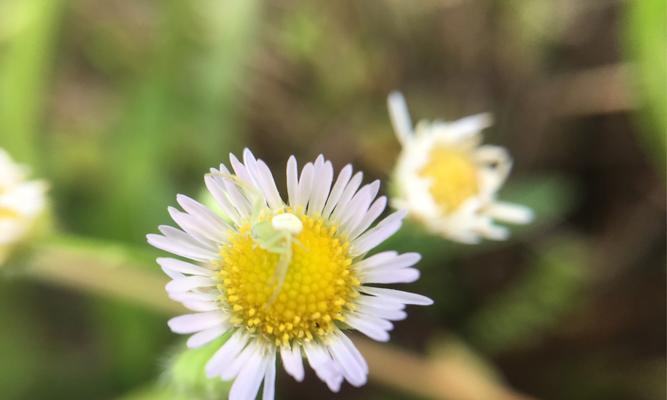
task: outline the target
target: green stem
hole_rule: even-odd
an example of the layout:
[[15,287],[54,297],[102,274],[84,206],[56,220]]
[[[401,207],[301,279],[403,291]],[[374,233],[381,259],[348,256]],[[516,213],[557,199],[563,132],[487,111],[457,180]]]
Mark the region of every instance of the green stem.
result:
[[121,246],[73,238],[53,238],[42,245],[32,254],[24,271],[30,277],[36,280],[92,294],[99,294],[128,301],[158,312],[169,314],[184,312],[185,308],[167,297],[163,288],[169,279],[164,275],[148,270],[148,263],[138,262],[135,253]]

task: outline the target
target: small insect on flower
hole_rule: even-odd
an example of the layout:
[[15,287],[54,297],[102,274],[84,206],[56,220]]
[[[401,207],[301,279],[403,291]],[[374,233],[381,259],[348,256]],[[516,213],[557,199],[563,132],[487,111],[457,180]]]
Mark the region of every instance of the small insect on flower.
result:
[[300,382],[304,377],[303,357],[332,391],[338,391],[344,379],[356,387],[365,384],[369,370],[365,360],[344,332],[349,329],[355,329],[375,340],[387,341],[394,321],[406,318],[405,305],[430,305],[432,300],[420,295],[371,285],[414,282],[420,274],[413,266],[421,259],[418,254],[387,251],[367,256],[370,251],[399,229],[406,213],[397,211],[376,223],[388,203],[384,196],[377,198],[379,181],[362,186],[362,173],[354,173],[349,165],[342,169],[335,182],[332,164],[321,156],[298,172],[294,156],[287,163],[287,201],[282,200],[268,166],[245,149],[242,162],[230,155],[233,173],[222,164],[204,177],[206,185],[223,216],[183,194],[176,199],[184,211],[169,207],[170,215],[182,229],[166,226],[159,226],[160,234],[148,235],[148,242],[158,248],[191,260],[195,263],[173,258],[158,258],[158,262],[172,279],[166,288],[169,296],[195,312],[170,319],[169,326],[176,333],[193,335],[187,341],[188,348],[200,347],[226,334],[228,338],[207,363],[205,369],[208,376],[234,381],[229,395],[230,399],[254,399],[263,381],[263,399],[273,399],[278,353],[286,371]]
[[292,259],[292,247],[295,242],[295,236],[302,232],[303,225],[300,219],[293,214],[287,212],[275,215],[268,220],[264,212],[266,205],[262,194],[256,189],[235,176],[227,173],[215,172],[238,186],[250,201],[252,205],[252,209],[249,221],[251,228],[250,234],[255,243],[264,250],[279,255],[275,275],[268,283],[274,286],[273,293],[264,307],[270,306],[275,300],[283,285],[289,265]]
[[14,163],[7,152],[0,148],[0,266],[7,259],[14,248],[28,237],[33,229],[40,215],[42,215],[46,207],[46,196],[47,184],[42,181],[30,181],[26,179],[28,172],[26,167]]
[[511,158],[505,149],[499,146],[483,145],[481,131],[491,125],[492,120],[490,114],[480,114],[467,117],[451,122],[436,121],[432,122],[422,121],[413,129],[405,100],[399,92],[393,92],[387,99],[392,124],[402,148],[393,176],[396,192],[392,203],[395,207],[407,209],[412,217],[421,223],[431,232],[452,240],[464,243],[478,243],[481,238],[504,240],[510,235],[506,228],[494,224],[494,220],[518,224],[528,224],[533,218],[532,211],[524,206],[498,201],[495,196],[504,183],[511,169]]

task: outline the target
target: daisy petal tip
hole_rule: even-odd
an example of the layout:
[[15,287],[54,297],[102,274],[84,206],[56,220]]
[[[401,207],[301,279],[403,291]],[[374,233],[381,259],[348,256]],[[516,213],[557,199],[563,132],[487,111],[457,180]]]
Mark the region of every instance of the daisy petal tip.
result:
[[165,263],[166,265],[171,259],[167,257],[159,257],[155,259],[156,263],[163,267],[165,267]]
[[424,296],[421,297],[423,297],[423,301],[419,304],[415,304],[417,305],[424,306],[429,306],[434,304],[434,300],[428,297]]
[[179,324],[179,316],[171,318],[167,321],[167,325],[172,332],[176,332],[178,330]]
[[397,209],[396,214],[398,219],[401,220],[406,219],[404,218],[408,215],[408,211],[409,212],[407,208],[402,208],[398,210]]
[[155,247],[157,247],[155,243],[160,240],[161,236],[162,237],[164,236],[157,234],[147,234],[146,237],[147,242],[151,245]]
[[536,214],[533,209],[526,207],[524,212],[523,219],[520,223],[524,224],[528,224],[533,222],[536,218]]
[[385,330],[385,335],[380,335],[373,339],[379,342],[383,342],[384,343],[389,341],[391,337],[390,338],[390,334],[386,331]]
[[387,101],[390,106],[390,107],[394,107],[403,103],[405,103],[405,98],[401,91],[396,90],[392,90],[388,95],[387,97]]

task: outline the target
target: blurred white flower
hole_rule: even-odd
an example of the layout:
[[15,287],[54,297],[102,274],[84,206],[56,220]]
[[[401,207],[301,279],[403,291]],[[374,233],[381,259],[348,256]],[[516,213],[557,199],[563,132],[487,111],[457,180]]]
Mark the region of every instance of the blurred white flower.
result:
[[497,193],[505,181],[511,168],[511,158],[505,149],[499,146],[483,145],[481,131],[493,124],[490,114],[480,114],[467,117],[452,122],[434,121],[421,121],[413,128],[404,97],[396,91],[388,96],[388,106],[393,127],[402,146],[402,150],[396,165],[393,178],[396,192],[391,204],[396,208],[407,209],[412,217],[420,222],[431,232],[455,241],[473,244],[479,242],[481,238],[504,240],[510,235],[506,228],[495,224],[494,220],[517,224],[528,224],[534,217],[529,208],[496,200]]
[[46,182],[34,180],[27,180],[28,171],[26,167],[16,164],[5,150],[0,149],[0,265],[4,262],[13,250],[31,231],[35,224],[37,219],[45,209],[46,201],[45,195],[47,187]]
[[147,235],[148,242],[158,248],[195,261],[200,265],[172,258],[158,258],[158,262],[172,279],[166,288],[169,296],[196,312],[169,320],[169,327],[178,334],[192,334],[187,343],[190,348],[199,347],[225,334],[230,337],[211,358],[205,368],[208,376],[233,381],[229,398],[235,400],[254,399],[263,381],[263,399],[273,399],[276,373],[276,358],[280,355],[284,369],[299,382],[304,378],[303,356],[332,391],[338,391],[344,378],[356,387],[366,383],[368,371],[367,363],[343,330],[355,329],[375,340],[387,342],[393,321],[406,318],[405,304],[428,305],[432,300],[416,294],[368,285],[413,282],[419,277],[418,271],[411,267],[421,259],[417,253],[398,254],[388,250],[366,258],[367,253],[401,228],[404,212],[395,212],[371,227],[387,204],[386,197],[376,198],[379,188],[377,181],[361,187],[362,173],[353,174],[351,165],[343,168],[335,182],[332,164],[321,156],[298,172],[294,156],[287,163],[287,203],[282,200],[268,166],[246,149],[242,162],[230,155],[232,173],[223,165],[206,175],[205,183],[225,217],[221,217],[207,207],[186,196],[178,195],[177,200],[184,212],[170,207],[169,212],[181,229],[168,226],[159,226],[160,234]]

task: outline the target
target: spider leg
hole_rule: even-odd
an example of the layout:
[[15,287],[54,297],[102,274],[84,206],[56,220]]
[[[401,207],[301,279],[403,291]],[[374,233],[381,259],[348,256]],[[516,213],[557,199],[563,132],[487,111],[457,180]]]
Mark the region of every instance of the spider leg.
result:
[[281,291],[285,280],[292,257],[291,242],[288,238],[287,243],[287,250],[281,254],[280,258],[276,266],[276,270],[274,275],[271,280],[275,285],[272,295],[264,306],[266,308],[270,307],[274,303]]

